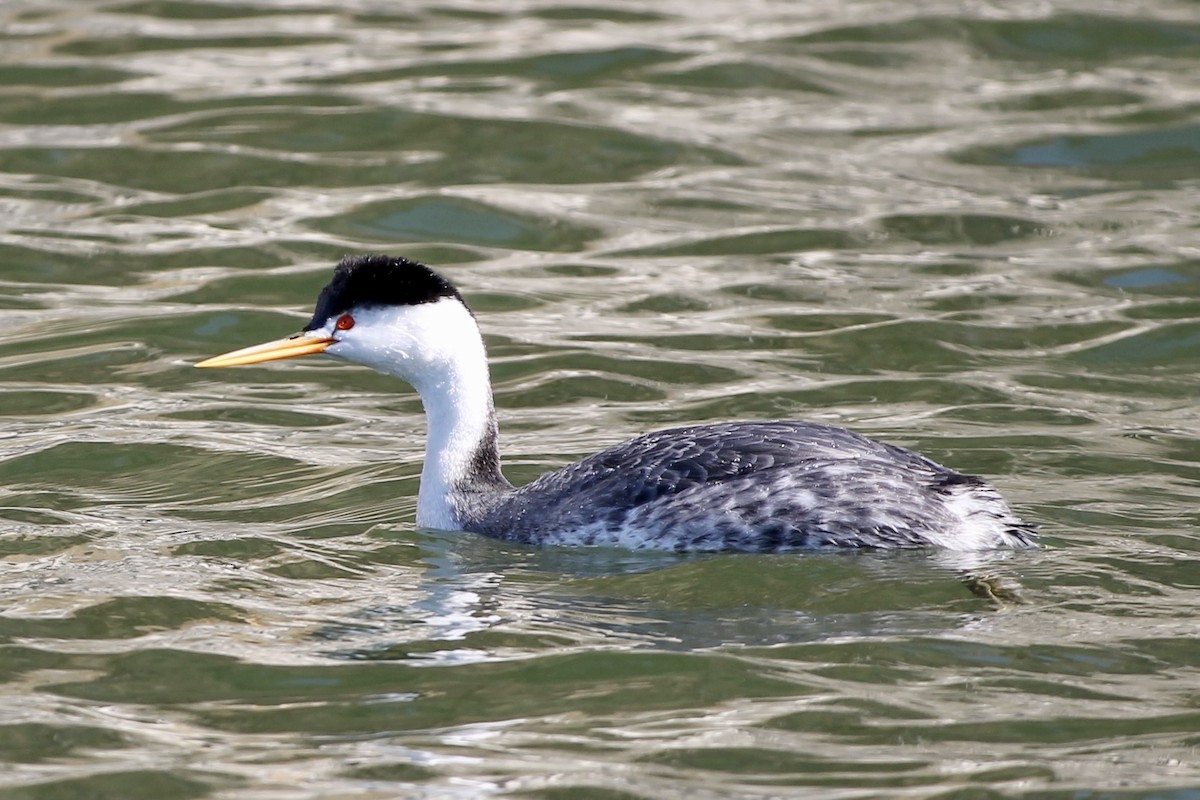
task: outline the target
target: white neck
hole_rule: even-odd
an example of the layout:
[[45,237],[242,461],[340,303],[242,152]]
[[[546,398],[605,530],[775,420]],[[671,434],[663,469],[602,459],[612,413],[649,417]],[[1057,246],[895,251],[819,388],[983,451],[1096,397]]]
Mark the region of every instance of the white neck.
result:
[[465,306],[454,297],[412,306],[388,306],[355,311],[355,327],[339,336],[340,341],[325,352],[409,381],[421,397],[429,425],[418,501],[417,525],[446,530],[461,530],[465,521],[462,513],[475,494],[500,492],[509,486],[499,474],[495,448],[497,430],[486,353],[477,324]]
[[460,530],[463,524],[456,496],[474,481],[474,461],[480,446],[487,442],[494,448],[497,434],[489,375],[481,341],[477,360],[453,362],[446,372],[435,379],[414,385],[421,397],[428,421],[426,448],[417,506],[417,524],[423,527],[447,530]]

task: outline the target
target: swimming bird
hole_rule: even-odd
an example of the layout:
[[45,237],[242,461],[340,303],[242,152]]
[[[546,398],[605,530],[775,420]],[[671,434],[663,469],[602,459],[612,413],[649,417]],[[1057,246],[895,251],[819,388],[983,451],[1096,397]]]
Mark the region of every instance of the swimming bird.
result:
[[546,545],[589,545],[681,551],[781,551],[829,547],[896,548],[934,547],[961,550],[1035,546],[1035,526],[1019,521],[996,490],[977,477],[956,472],[916,453],[832,425],[790,420],[730,422],[673,428],[638,436],[516,488],[503,477],[498,448],[498,430],[485,348],[477,321],[458,290],[434,270],[405,258],[369,255],[343,258],[319,296],[311,321],[296,335],[200,361],[198,367],[238,366],[319,353],[367,366],[406,381],[419,393],[427,418],[427,443],[417,502],[416,524],[424,528],[474,532],[513,542]]

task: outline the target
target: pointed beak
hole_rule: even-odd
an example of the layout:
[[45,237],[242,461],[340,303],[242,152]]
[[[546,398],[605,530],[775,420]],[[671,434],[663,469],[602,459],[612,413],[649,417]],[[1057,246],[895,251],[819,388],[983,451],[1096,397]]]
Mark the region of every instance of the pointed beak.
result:
[[314,338],[298,334],[294,336],[236,350],[198,362],[193,366],[202,368],[213,367],[226,367],[246,365],[319,353],[323,352],[338,340],[327,337]]

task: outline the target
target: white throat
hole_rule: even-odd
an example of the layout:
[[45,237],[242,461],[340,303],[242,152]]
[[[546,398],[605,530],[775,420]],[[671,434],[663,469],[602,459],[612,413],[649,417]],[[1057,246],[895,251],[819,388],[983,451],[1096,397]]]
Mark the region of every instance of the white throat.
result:
[[497,484],[498,467],[480,463],[481,447],[494,461],[496,426],[486,351],[477,324],[467,308],[457,298],[442,298],[434,302],[408,306],[380,306],[354,310],[355,327],[338,335],[340,341],[325,352],[403,379],[418,390],[428,421],[426,449],[418,499],[417,524],[422,527],[459,531],[463,525],[462,511],[472,492],[495,491],[507,484]]

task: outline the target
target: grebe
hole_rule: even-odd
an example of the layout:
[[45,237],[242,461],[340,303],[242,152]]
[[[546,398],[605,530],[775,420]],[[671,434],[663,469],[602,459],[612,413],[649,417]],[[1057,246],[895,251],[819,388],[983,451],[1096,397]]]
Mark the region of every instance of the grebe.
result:
[[778,551],[830,547],[982,549],[1035,546],[1034,527],[1017,519],[996,490],[977,477],[958,473],[901,447],[875,441],[840,427],[803,421],[732,422],[675,428],[642,435],[515,489],[502,475],[497,444],[498,432],[486,353],[478,325],[457,288],[427,266],[402,258],[373,255],[344,258],[319,296],[312,319],[298,335],[203,360],[197,367],[237,366],[318,353],[361,364],[409,382],[421,396],[428,423],[425,459],[421,476],[416,521],[425,528],[474,532],[513,542],[547,545],[588,545],[683,551]]

